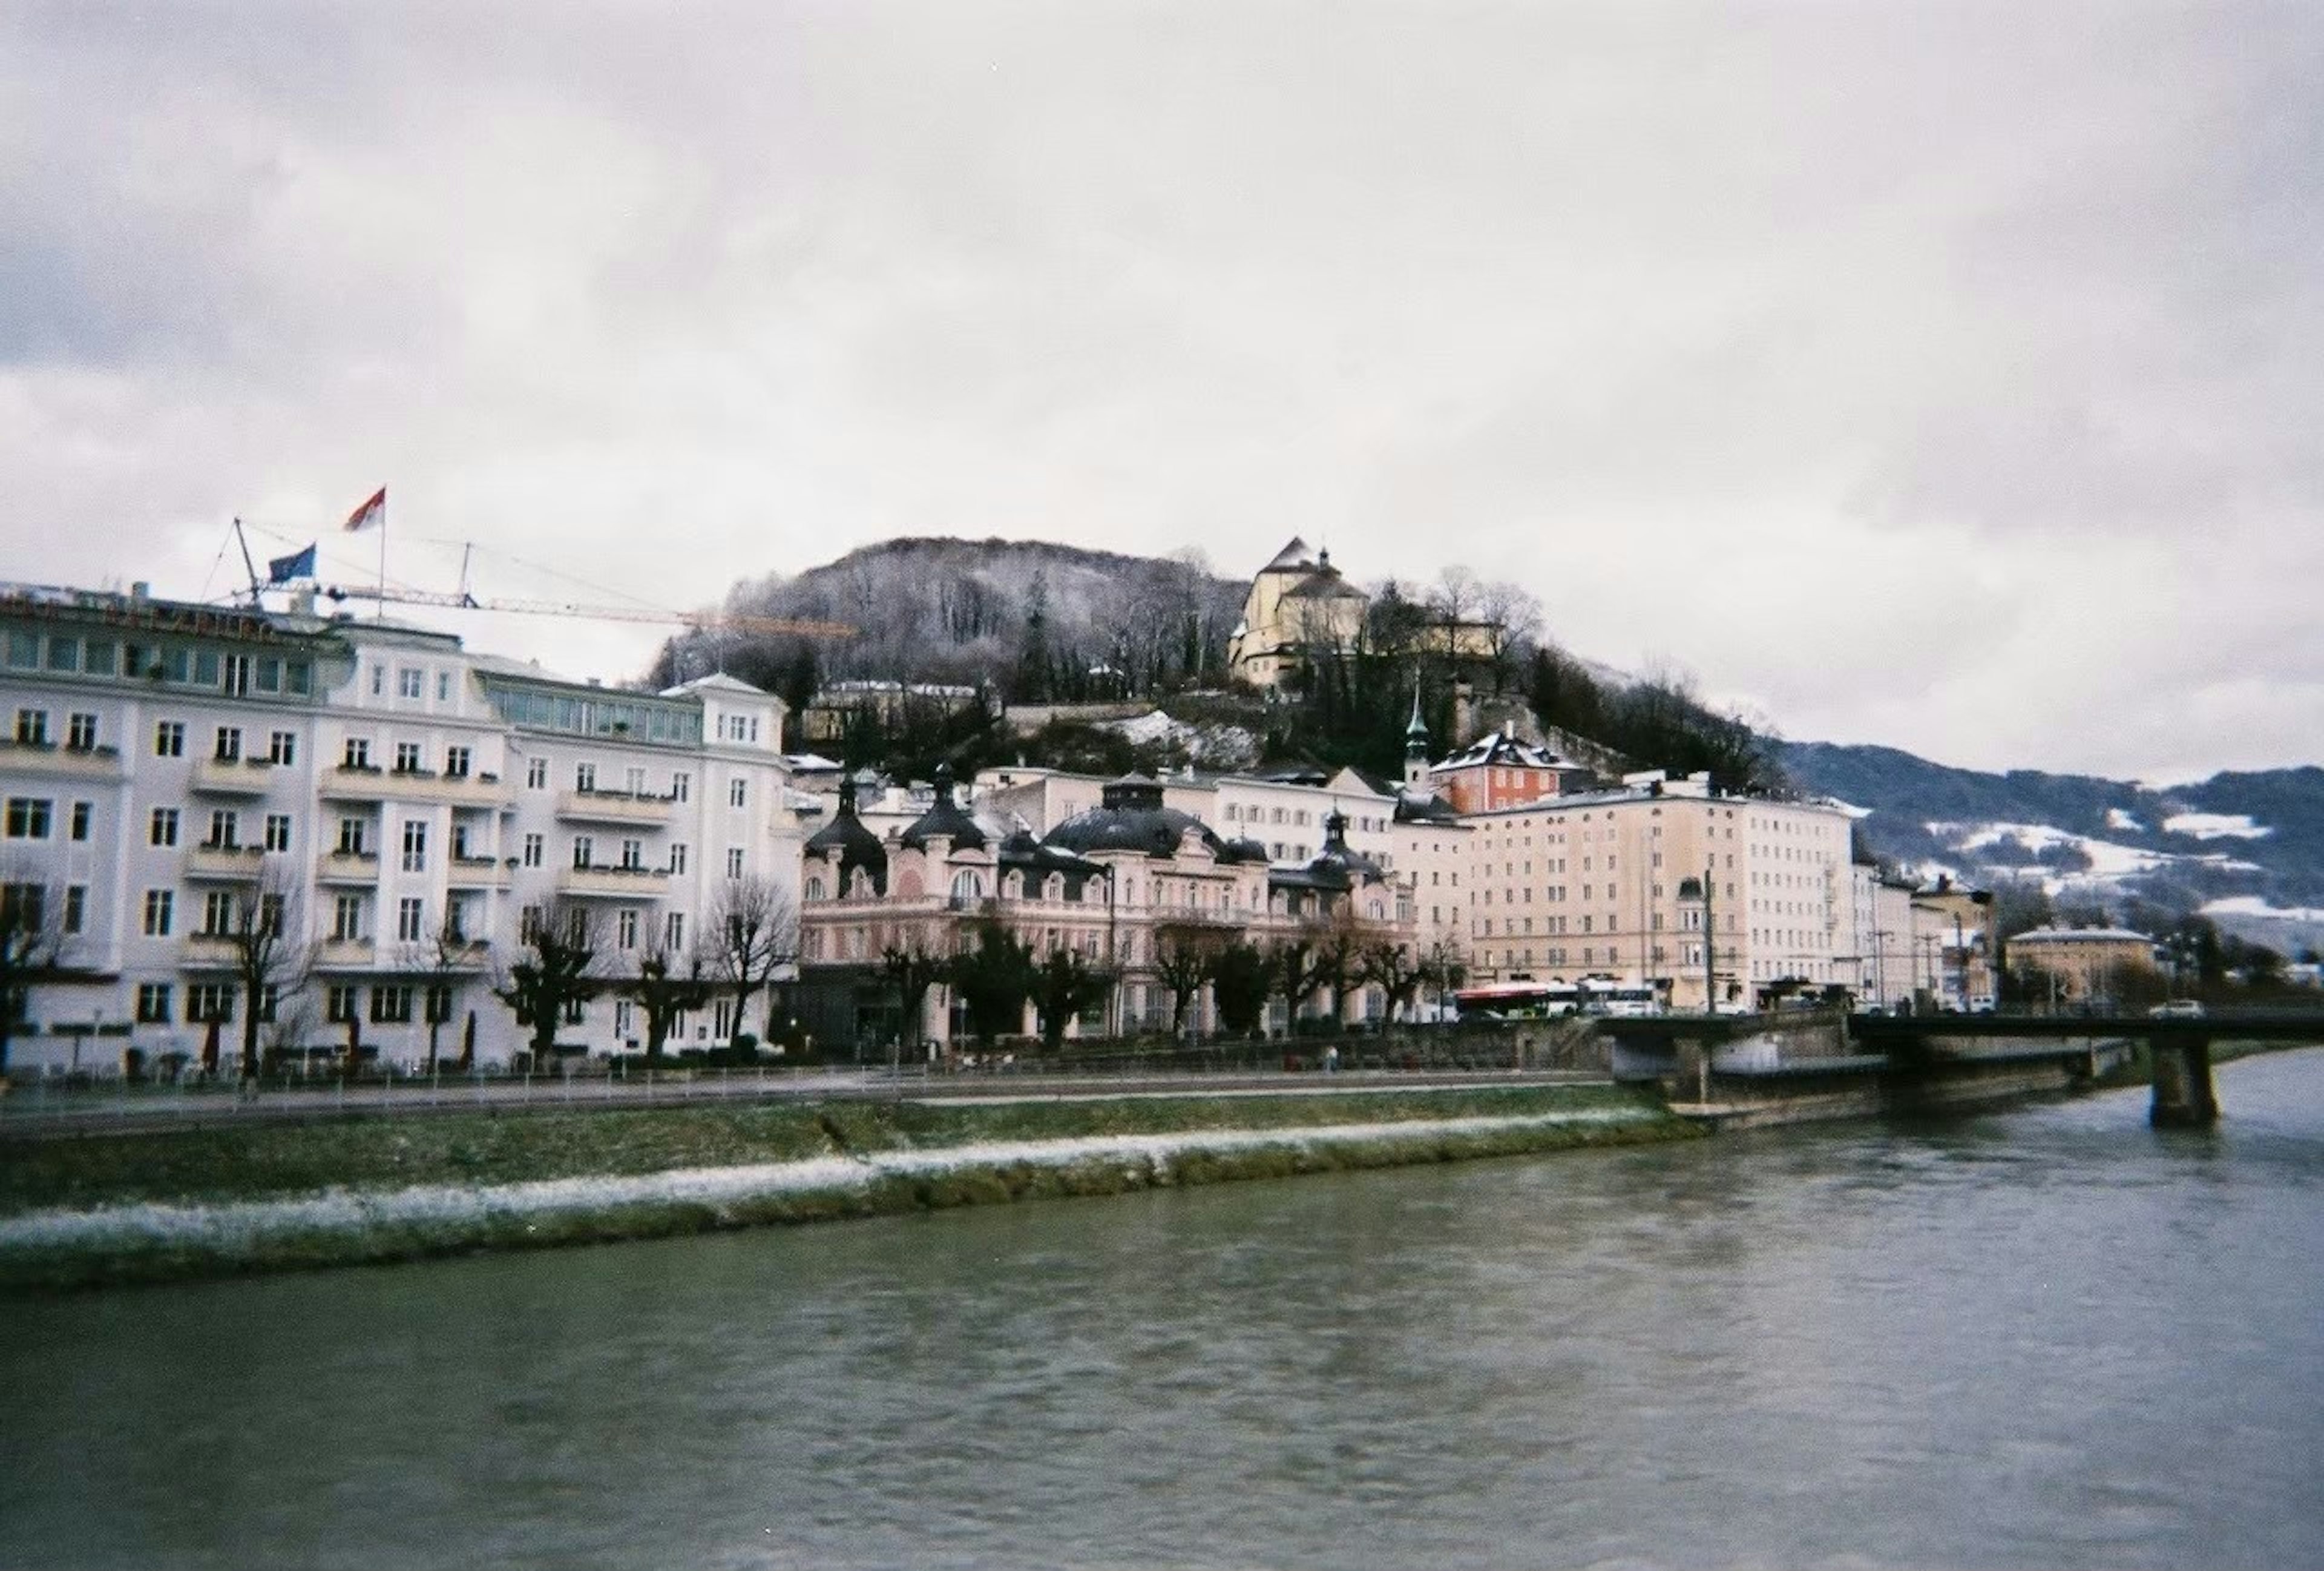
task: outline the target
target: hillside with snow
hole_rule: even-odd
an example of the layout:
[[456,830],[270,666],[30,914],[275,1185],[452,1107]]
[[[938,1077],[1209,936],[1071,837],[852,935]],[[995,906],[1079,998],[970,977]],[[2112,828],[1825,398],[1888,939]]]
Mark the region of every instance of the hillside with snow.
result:
[[2225,925],[2272,944],[2306,945],[2324,925],[2324,768],[2221,773],[2199,782],[2166,787],[2030,771],[1993,773],[1950,768],[1893,748],[1809,743],[1785,744],[1781,763],[1802,790],[1834,797],[1864,811],[1864,836],[1872,851],[1911,870],[1985,883],[2011,879],[2041,882],[2053,895],[2105,901],[2132,895],[2178,909],[2204,909]]

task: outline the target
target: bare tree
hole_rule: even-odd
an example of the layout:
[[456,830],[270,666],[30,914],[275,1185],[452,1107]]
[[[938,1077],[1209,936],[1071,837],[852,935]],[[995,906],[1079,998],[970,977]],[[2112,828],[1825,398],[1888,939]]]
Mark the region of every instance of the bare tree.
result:
[[752,997],[770,985],[779,970],[797,960],[798,942],[798,911],[790,892],[771,880],[753,875],[727,881],[714,902],[703,947],[710,974],[733,993],[736,1004],[732,1037],[742,1035]]
[[482,946],[469,938],[447,909],[443,921],[429,938],[404,949],[404,968],[424,976],[425,1017],[429,1032],[426,1073],[434,1074],[438,1065],[440,1030],[450,1019],[453,987],[458,976],[474,962]]
[[548,908],[523,936],[521,953],[494,987],[495,993],[513,1011],[520,1024],[530,1026],[530,1048],[536,1066],[553,1056],[558,1032],[567,1009],[597,996],[605,984],[595,973],[600,938],[595,912],[580,902],[560,902]]
[[614,984],[619,993],[637,1003],[646,1021],[646,1056],[650,1061],[659,1058],[669,1035],[683,1013],[704,1007],[711,999],[715,984],[704,975],[702,958],[655,944],[640,952],[632,972]]
[[1409,946],[1382,938],[1373,939],[1363,944],[1357,960],[1356,975],[1362,983],[1380,987],[1388,999],[1390,1022],[1394,1021],[1399,1009],[1408,1009],[1426,974],[1426,961],[1414,957]]
[[1157,982],[1170,992],[1172,1000],[1171,1036],[1175,1041],[1184,1037],[1186,1016],[1210,978],[1216,956],[1232,934],[1222,926],[1202,923],[1168,923],[1156,929],[1153,967]]
[[235,891],[226,930],[205,935],[226,944],[228,967],[243,1000],[241,1078],[255,1082],[261,1072],[260,1029],[263,1015],[278,1012],[281,1000],[303,986],[311,969],[315,948],[304,939],[298,904],[299,888],[278,864],[268,864],[255,880]]
[[13,861],[0,870],[0,1073],[5,1073],[12,1038],[29,1004],[32,986],[55,975],[63,959],[69,937],[65,930],[66,892],[60,885],[37,875],[32,867]]
[[923,1018],[927,993],[949,976],[953,964],[952,951],[941,946],[926,927],[917,923],[897,923],[881,936],[879,949],[881,970],[897,990],[902,1019],[901,1046],[917,1058],[921,1044]]

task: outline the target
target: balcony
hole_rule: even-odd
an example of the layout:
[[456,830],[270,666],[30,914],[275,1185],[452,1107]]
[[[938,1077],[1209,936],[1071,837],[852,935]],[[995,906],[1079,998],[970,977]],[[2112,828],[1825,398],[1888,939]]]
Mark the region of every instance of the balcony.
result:
[[317,947],[315,965],[318,970],[373,969],[377,966],[376,945],[368,938],[331,938],[322,941]]
[[318,883],[374,885],[378,881],[381,865],[380,856],[373,853],[333,851],[318,857],[316,877]]
[[231,938],[223,935],[197,933],[187,937],[182,945],[182,964],[187,969],[228,967],[235,965],[240,956],[237,947]]
[[23,743],[0,736],[0,772],[86,781],[120,781],[126,778],[118,749],[109,746],[88,749],[69,748],[51,743]]
[[558,818],[571,821],[634,826],[666,827],[670,820],[672,799],[648,794],[577,790],[560,792],[557,810]]
[[189,881],[253,883],[258,878],[264,855],[263,847],[200,845],[187,851],[184,873]]
[[669,880],[667,870],[659,868],[595,865],[561,869],[557,877],[557,892],[567,897],[640,900],[657,898],[666,891]]
[[447,879],[447,888],[454,889],[506,890],[510,885],[511,876],[508,865],[499,859],[488,856],[455,856],[449,861]]
[[193,766],[189,788],[193,794],[234,797],[255,797],[266,795],[273,781],[275,765],[264,759],[227,760],[208,758],[198,760]]
[[445,804],[456,807],[504,811],[513,806],[512,798],[495,775],[447,775],[426,770],[383,770],[375,765],[350,766],[343,764],[324,772],[319,790],[324,799],[364,802],[394,801]]

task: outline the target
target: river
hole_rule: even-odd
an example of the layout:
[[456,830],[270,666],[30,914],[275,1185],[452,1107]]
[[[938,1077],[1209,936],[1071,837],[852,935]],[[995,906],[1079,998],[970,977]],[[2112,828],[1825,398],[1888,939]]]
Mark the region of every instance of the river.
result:
[[0,1363],[0,1564],[42,1566],[536,1566],[1862,1565],[1995,1566],[2310,1566],[2324,1557],[2324,1051],[2239,1061],[2219,1072],[2227,1122],[2211,1134],[2150,1132],[2142,1091],[1932,1123],[1828,1125],[1653,1147],[8,1304]]

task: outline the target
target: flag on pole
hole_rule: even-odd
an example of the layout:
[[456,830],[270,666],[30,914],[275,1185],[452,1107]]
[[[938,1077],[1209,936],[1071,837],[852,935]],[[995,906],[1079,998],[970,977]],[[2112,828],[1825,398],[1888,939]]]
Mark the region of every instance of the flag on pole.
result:
[[286,556],[270,559],[268,583],[277,585],[286,583],[297,578],[314,578],[317,559],[317,545],[311,544],[299,551]]
[[386,514],[386,489],[383,485],[348,516],[344,528],[348,532],[359,531],[376,524],[384,525]]

